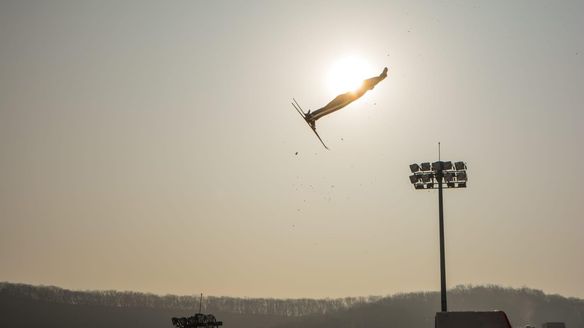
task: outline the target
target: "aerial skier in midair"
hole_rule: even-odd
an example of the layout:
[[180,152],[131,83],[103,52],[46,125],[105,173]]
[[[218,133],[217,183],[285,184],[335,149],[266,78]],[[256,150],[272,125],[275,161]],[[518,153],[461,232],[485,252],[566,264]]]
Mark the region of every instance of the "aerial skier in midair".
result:
[[334,98],[333,100],[323,107],[312,112],[310,110],[305,114],[302,109],[294,98],[292,104],[308,124],[326,149],[328,148],[317,133],[315,124],[317,120],[346,106],[363,96],[367,91],[371,90],[381,81],[386,78],[388,70],[386,66],[379,76],[373,77],[363,81],[362,85],[357,90],[344,93]]

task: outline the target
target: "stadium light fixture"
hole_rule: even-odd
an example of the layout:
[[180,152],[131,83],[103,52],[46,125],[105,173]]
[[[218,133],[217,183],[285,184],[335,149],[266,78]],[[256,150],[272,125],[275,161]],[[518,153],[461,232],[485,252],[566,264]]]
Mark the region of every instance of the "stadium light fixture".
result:
[[428,162],[423,162],[425,163],[421,163],[421,170],[424,171],[430,171],[431,167],[430,163]]
[[445,257],[444,242],[444,226],[443,203],[443,189],[451,189],[466,188],[468,179],[466,171],[467,167],[465,163],[461,161],[453,162],[440,160],[440,143],[438,143],[439,149],[439,160],[431,164],[427,162],[411,164],[410,169],[414,175],[410,176],[410,180],[416,190],[421,190],[438,189],[439,215],[440,254],[441,292],[441,312],[447,312],[446,283]]
[[466,164],[464,162],[460,161],[454,164],[457,171],[462,170],[466,170]]
[[467,178],[466,171],[460,171],[456,173],[456,179],[459,181],[466,181]]
[[419,171],[420,170],[420,166],[417,164],[411,164],[410,167],[411,173],[415,173]]
[[415,175],[412,175],[408,178],[410,178],[410,182],[413,184],[417,183],[419,180],[419,176],[414,174]]

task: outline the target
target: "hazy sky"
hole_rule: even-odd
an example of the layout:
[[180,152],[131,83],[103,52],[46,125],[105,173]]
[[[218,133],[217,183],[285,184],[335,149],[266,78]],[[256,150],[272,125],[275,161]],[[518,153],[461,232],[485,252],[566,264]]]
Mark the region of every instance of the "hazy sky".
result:
[[[492,283],[516,287],[526,286],[569,296],[584,297],[584,199],[582,191],[584,152],[584,1],[454,1],[450,2],[374,1],[319,2],[309,1],[0,1],[0,281],[55,285],[75,289],[119,289],[161,293],[285,297],[336,297],[439,289],[437,192],[414,191],[408,180],[410,163],[437,160],[437,141],[442,141],[442,159],[467,161],[469,169],[469,188],[445,192],[447,285]],[[326,152],[288,102],[294,96],[306,110],[319,108],[334,97],[327,77],[333,64],[347,55],[362,59],[373,69],[365,79],[389,66],[389,76],[364,98],[318,122],[318,130],[332,150]]]

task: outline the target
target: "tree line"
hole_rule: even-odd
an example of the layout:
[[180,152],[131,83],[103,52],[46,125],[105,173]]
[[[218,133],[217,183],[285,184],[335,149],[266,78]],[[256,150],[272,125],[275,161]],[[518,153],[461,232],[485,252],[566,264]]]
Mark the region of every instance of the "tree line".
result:
[[[38,286],[0,282],[0,295],[9,296],[62,304],[122,307],[133,307],[166,309],[199,310],[199,295],[188,296],[166,295],[162,296],[149,293],[141,293],[137,292],[108,290],[104,291],[74,291],[52,286]],[[300,299],[249,298],[205,296],[203,300],[202,311],[211,313],[218,312],[225,312],[237,314],[271,315],[296,317],[314,314],[324,314],[349,308],[359,304],[364,304],[379,301],[380,296],[313,299],[306,298]]]

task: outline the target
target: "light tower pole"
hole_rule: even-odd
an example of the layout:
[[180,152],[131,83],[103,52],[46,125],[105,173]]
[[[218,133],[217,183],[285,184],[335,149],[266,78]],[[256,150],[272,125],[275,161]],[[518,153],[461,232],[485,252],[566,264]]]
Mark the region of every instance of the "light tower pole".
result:
[[420,164],[411,164],[410,169],[413,174],[409,177],[411,182],[414,186],[415,190],[425,190],[438,188],[439,216],[440,258],[441,294],[441,312],[447,312],[446,277],[444,239],[444,225],[443,202],[443,195],[444,181],[446,184],[446,188],[466,188],[467,182],[466,164],[460,161],[453,164],[451,161],[439,161],[430,164],[428,161]]

